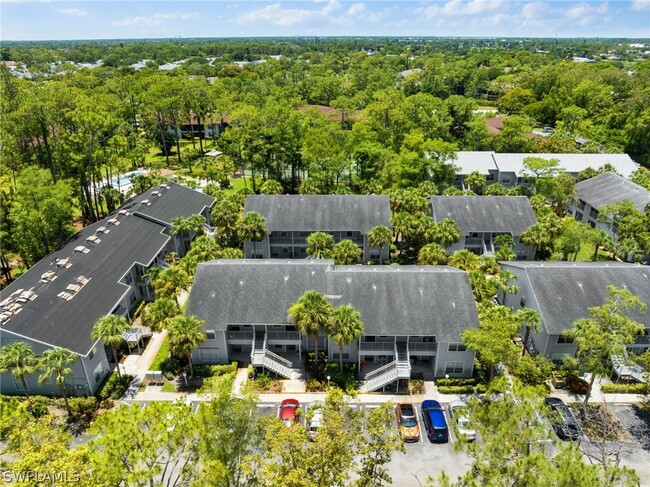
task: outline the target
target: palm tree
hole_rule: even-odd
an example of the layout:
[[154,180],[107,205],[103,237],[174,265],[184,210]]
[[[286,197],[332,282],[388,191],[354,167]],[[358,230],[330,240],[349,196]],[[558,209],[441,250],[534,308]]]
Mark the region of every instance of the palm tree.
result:
[[334,245],[334,240],[331,234],[323,232],[313,232],[307,238],[307,242],[308,246],[306,250],[307,254],[318,259],[328,258],[330,257],[330,253]]
[[0,374],[7,372],[10,368],[13,376],[21,382],[26,397],[30,397],[27,383],[25,377],[26,374],[32,374],[36,368],[36,357],[30,346],[23,342],[16,342],[2,348],[0,352]]
[[65,403],[69,416],[71,412],[68,400],[68,395],[65,386],[65,380],[73,375],[73,371],[68,366],[73,364],[78,359],[78,355],[71,351],[65,348],[55,348],[44,351],[38,362],[38,369],[42,371],[37,383],[41,384],[51,379],[54,374],[55,381],[64,398]]
[[390,221],[393,228],[394,238],[394,243],[396,244],[401,241],[405,240],[405,235],[408,235],[417,224],[417,219],[412,215],[405,212],[401,212],[396,214],[392,217]]
[[225,236],[226,240],[230,240],[232,236],[236,234],[237,223],[239,220],[241,210],[239,205],[229,197],[215,204],[211,216],[212,222],[219,232]]
[[193,316],[177,316],[171,320],[168,330],[168,334],[170,351],[175,355],[183,356],[187,357],[190,369],[190,376],[193,377],[192,351],[199,346],[206,340],[206,334],[202,331],[204,322]]
[[418,254],[418,265],[439,265],[444,264],[447,260],[446,252],[441,246],[435,243],[423,245]]
[[598,228],[594,228],[590,233],[589,238],[590,242],[594,245],[594,254],[592,260],[596,261],[598,257],[598,251],[600,246],[603,246],[607,249],[611,248],[613,243],[611,237],[603,230]]
[[329,320],[332,313],[332,306],[322,293],[312,290],[306,292],[288,309],[288,315],[294,322],[299,332],[307,337],[315,339],[316,364],[318,364],[318,334],[321,329],[326,329]]
[[227,247],[222,250],[217,258],[226,259],[243,259],[244,255],[242,250],[238,248]]
[[339,356],[340,372],[343,372],[342,350],[344,345],[348,344],[359,338],[364,333],[364,327],[360,314],[355,308],[350,305],[342,305],[333,311],[327,326],[327,333],[330,338],[339,345]]
[[350,240],[342,240],[333,247],[330,254],[332,258],[334,258],[336,265],[351,265],[359,263],[362,255],[362,250],[360,247]]
[[368,245],[371,247],[378,248],[380,252],[380,257],[379,259],[381,265],[382,259],[383,248],[391,244],[392,240],[392,231],[388,227],[384,226],[375,226],[368,232],[367,237]]
[[237,232],[240,239],[243,240],[250,240],[253,245],[253,258],[257,258],[256,249],[256,243],[262,240],[267,235],[268,231],[264,216],[252,211],[247,213],[239,220]]
[[508,234],[499,234],[501,235],[497,235],[494,239],[494,244],[500,247],[506,247],[510,248],[514,247],[515,243],[513,238],[512,235]]
[[531,330],[538,334],[541,329],[541,317],[537,311],[531,308],[524,308],[518,310],[515,315],[516,318],[526,330],[523,343],[522,357],[525,355]]
[[145,306],[141,315],[141,320],[144,325],[148,326],[157,331],[167,328],[172,318],[178,316],[181,312],[177,302],[171,299],[163,298],[159,298]]
[[204,230],[206,221],[203,215],[199,214],[193,214],[186,218],[187,225],[192,233],[198,236],[204,235]]
[[519,287],[514,284],[509,284],[513,281],[517,279],[516,275],[510,271],[502,270],[494,277],[498,284],[498,288],[503,291],[501,302],[501,304],[505,304],[506,293],[511,294],[515,294],[519,291]]
[[176,299],[178,303],[178,297],[182,291],[186,289],[191,284],[191,279],[185,270],[177,267],[164,268],[152,282],[153,287],[157,297]]
[[444,218],[437,223],[436,226],[434,242],[439,243],[446,249],[451,245],[459,240],[461,233],[460,229],[454,221],[448,218]]
[[118,378],[122,376],[119,367],[118,355],[117,350],[117,345],[121,343],[123,339],[121,335],[131,327],[127,318],[123,316],[113,314],[100,317],[95,323],[90,336],[94,339],[100,339],[110,345],[118,374]]
[[469,189],[478,194],[484,188],[486,181],[486,177],[478,171],[473,171],[467,175],[464,179],[465,184],[469,187]]
[[548,247],[552,240],[547,229],[540,224],[534,224],[523,232],[520,239],[522,243],[533,246],[540,251],[542,251]]
[[171,221],[171,234],[175,236],[180,236],[184,233],[188,233],[191,232],[191,225],[186,218],[178,216],[179,217],[174,217]]
[[455,252],[449,259],[448,265],[467,271],[475,270],[479,270],[480,266],[479,260],[477,255],[467,249],[463,249]]
[[495,258],[499,261],[510,261],[516,259],[516,254],[512,249],[507,246],[501,246],[495,253]]

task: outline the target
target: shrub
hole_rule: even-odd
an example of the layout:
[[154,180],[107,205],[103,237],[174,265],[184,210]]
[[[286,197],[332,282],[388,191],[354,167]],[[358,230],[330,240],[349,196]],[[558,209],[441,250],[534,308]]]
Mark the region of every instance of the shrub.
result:
[[473,377],[471,378],[445,378],[435,379],[436,386],[469,386],[467,385],[475,386],[477,383],[477,379]]
[[517,377],[526,385],[540,385],[546,383],[550,378],[554,367],[552,362],[547,358],[541,355],[532,356],[528,355],[520,358],[515,367],[513,373]]
[[424,380],[416,379],[409,381],[409,386],[410,394],[416,395],[425,394],[426,390],[425,389],[425,384]]
[[266,373],[260,373],[256,378],[255,382],[256,382],[259,389],[262,390],[266,390],[269,386],[271,382],[271,377]]
[[198,365],[194,366],[194,370],[195,376],[208,378],[209,377],[220,376],[231,373],[236,375],[237,369],[237,362],[233,362],[229,364],[205,365]]
[[36,418],[40,418],[48,413],[48,407],[52,402],[51,398],[43,396],[30,396],[27,402],[27,410]]
[[570,392],[576,394],[586,394],[589,389],[589,383],[586,381],[574,375],[567,376],[567,386]]
[[75,417],[89,421],[95,416],[97,409],[97,398],[93,396],[86,397],[73,397],[69,399],[70,410]]
[[249,364],[247,368],[247,373],[248,379],[253,379],[255,375],[255,369],[253,365],[251,364]]
[[438,391],[442,394],[470,394],[474,392],[474,387],[469,385],[464,386],[439,386]]
[[639,394],[646,394],[650,393],[650,384],[636,383],[628,384],[622,383],[612,383],[608,384],[601,384],[601,391],[604,393],[616,393]]
[[130,375],[123,375],[119,378],[115,372],[109,376],[108,380],[104,383],[96,393],[96,397],[101,401],[109,398],[116,399],[120,399],[125,393],[134,377]]
[[10,433],[14,427],[30,420],[29,414],[26,409],[21,398],[16,396],[0,396],[0,440],[4,440]]
[[320,392],[325,390],[326,386],[316,379],[309,379],[306,384],[306,391],[309,392]]

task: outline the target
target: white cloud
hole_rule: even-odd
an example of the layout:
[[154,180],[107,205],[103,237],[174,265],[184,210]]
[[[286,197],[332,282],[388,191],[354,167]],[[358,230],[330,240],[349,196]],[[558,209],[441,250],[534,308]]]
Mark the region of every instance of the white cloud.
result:
[[247,25],[261,23],[265,23],[285,27],[299,25],[314,19],[325,19],[342,6],[337,0],[331,0],[321,9],[313,9],[283,8],[280,2],[268,5],[260,9],[251,11],[241,15],[237,19],[237,23],[241,25]]
[[76,8],[67,8],[63,9],[60,9],[56,11],[58,13],[64,15],[72,16],[77,17],[82,17],[87,15],[87,12],[83,10]]
[[436,17],[445,17],[454,16],[473,15],[496,11],[503,8],[507,5],[504,0],[451,0],[441,6],[439,5],[431,5],[427,7],[420,7],[416,9],[416,13],[423,13],[429,19]]
[[525,4],[522,8],[522,14],[525,18],[530,20],[544,18],[548,14],[549,10],[549,6],[542,2],[534,2]]
[[356,3],[352,5],[351,5],[347,13],[351,16],[355,16],[360,14],[366,11],[366,5],[363,3]]
[[582,19],[589,16],[601,15],[607,13],[608,9],[608,5],[606,2],[601,4],[597,7],[593,7],[585,2],[583,2],[571,8],[566,12],[565,16],[572,20],[577,20]]
[[638,11],[650,11],[650,0],[635,0],[632,5],[632,9]]
[[145,27],[147,28],[159,26],[165,22],[171,20],[186,20],[199,17],[197,13],[167,13],[165,14],[157,14],[150,16],[138,16],[121,20],[115,20],[111,23],[116,26],[137,27]]

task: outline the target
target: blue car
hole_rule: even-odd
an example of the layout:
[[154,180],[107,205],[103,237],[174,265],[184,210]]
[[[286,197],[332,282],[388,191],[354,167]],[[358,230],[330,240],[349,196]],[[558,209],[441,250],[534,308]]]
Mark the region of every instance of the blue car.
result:
[[448,442],[449,438],[449,432],[443,409],[439,402],[434,400],[425,400],[422,404],[421,410],[427,436],[431,442]]

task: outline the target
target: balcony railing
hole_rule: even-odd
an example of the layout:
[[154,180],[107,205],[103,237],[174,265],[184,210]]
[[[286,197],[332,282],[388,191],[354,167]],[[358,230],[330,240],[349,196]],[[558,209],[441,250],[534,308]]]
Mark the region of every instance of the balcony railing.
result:
[[480,246],[484,245],[483,244],[483,239],[481,238],[466,238],[465,241],[465,245]]
[[286,341],[300,341],[301,339],[299,332],[285,331],[267,331],[267,342],[276,341],[281,341],[279,340]]
[[407,345],[410,352],[419,351],[437,351],[437,344],[430,342],[411,342]]
[[249,341],[253,339],[254,333],[251,331],[228,331],[227,333],[226,331],[226,336],[227,340],[244,340]]
[[360,347],[360,351],[394,351],[394,342],[361,342]]
[[637,344],[650,344],[650,335],[646,334],[647,335],[638,335],[636,338],[634,343]]

